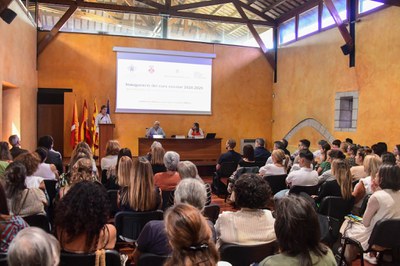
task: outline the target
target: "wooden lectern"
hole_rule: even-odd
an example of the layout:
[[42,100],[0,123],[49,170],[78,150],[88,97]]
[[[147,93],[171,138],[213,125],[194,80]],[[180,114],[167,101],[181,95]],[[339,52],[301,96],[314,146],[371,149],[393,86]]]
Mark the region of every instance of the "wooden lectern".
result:
[[99,124],[99,163],[101,160],[101,158],[105,157],[106,151],[106,147],[107,143],[109,140],[113,140],[114,138],[113,131],[114,133],[115,124]]

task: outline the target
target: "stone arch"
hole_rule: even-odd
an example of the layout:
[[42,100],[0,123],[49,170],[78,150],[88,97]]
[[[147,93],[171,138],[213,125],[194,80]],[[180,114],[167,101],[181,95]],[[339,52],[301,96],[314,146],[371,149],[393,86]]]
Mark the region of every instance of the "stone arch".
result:
[[288,140],[289,139],[296,133],[301,129],[305,127],[311,127],[313,128],[319,133],[330,143],[335,139],[333,135],[329,132],[327,128],[324,126],[318,121],[313,118],[306,118],[297,124],[286,134],[284,138]]

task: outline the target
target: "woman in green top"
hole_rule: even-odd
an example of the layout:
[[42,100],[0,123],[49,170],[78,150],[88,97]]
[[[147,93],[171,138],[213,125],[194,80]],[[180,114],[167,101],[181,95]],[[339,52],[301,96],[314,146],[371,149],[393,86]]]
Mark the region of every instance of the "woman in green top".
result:
[[299,196],[290,195],[281,199],[278,204],[276,211],[276,218],[274,227],[281,254],[274,255],[266,258],[258,265],[262,266],[287,265],[312,266],[336,266],[336,262],[332,251],[326,246],[320,242],[320,229],[317,214],[311,203],[304,198]]
[[317,169],[316,169],[319,175],[320,175],[327,171],[331,169],[331,161],[329,156],[329,152],[331,149],[331,145],[330,147],[329,143],[326,143],[322,145],[321,150],[320,163]]

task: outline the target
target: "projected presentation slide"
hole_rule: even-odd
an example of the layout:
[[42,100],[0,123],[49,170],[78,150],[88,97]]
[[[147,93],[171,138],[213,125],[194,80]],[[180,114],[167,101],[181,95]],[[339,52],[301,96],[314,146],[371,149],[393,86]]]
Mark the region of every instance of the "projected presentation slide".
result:
[[116,101],[116,112],[153,113],[204,114],[211,114],[212,78],[212,58],[202,57],[197,57],[198,53],[184,53],[184,56],[167,54],[135,53],[118,52],[117,57],[117,78]]

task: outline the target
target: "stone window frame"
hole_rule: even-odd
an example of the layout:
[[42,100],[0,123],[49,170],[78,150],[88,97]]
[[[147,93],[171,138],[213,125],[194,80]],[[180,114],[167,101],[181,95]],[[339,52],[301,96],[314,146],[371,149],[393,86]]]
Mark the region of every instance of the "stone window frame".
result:
[[[359,95],[358,91],[351,91],[349,92],[337,92],[335,98],[335,105],[334,126],[334,130],[336,131],[355,132],[357,129],[358,114],[359,104]],[[352,112],[351,127],[340,127],[340,110],[341,112],[340,106],[341,100],[348,100],[350,97],[353,101]]]

